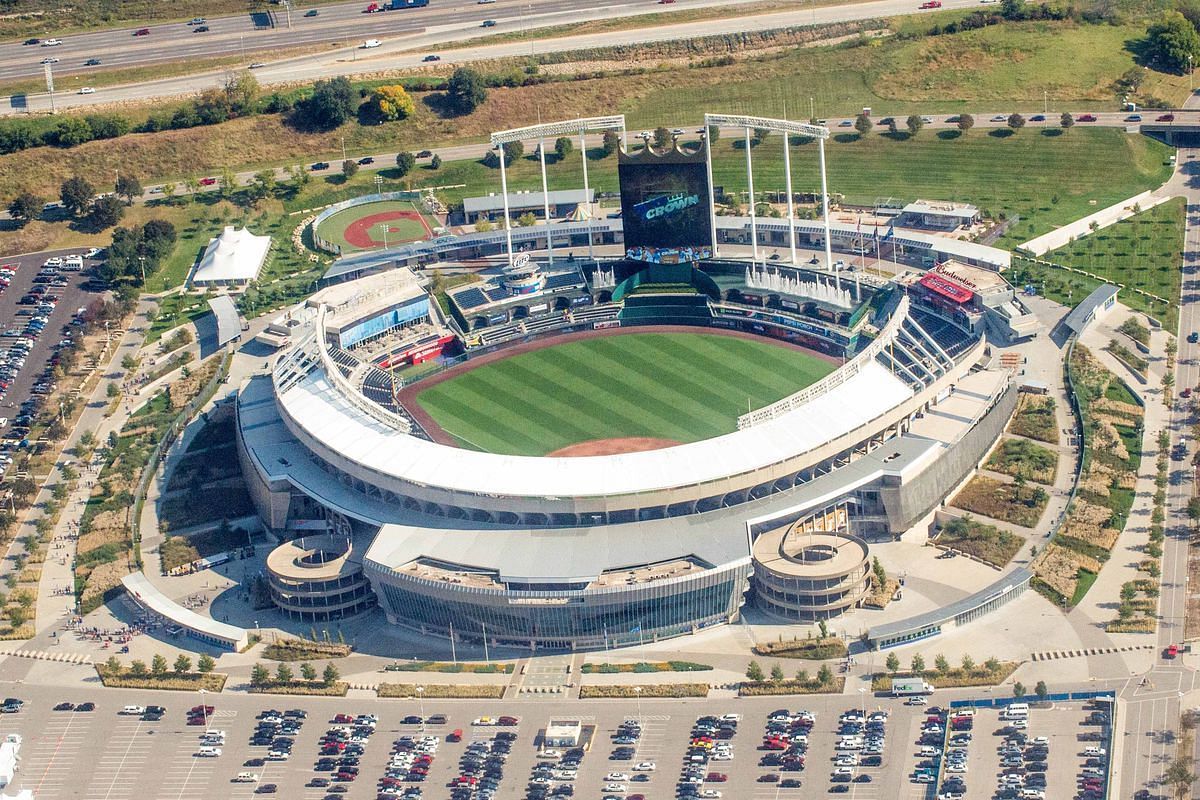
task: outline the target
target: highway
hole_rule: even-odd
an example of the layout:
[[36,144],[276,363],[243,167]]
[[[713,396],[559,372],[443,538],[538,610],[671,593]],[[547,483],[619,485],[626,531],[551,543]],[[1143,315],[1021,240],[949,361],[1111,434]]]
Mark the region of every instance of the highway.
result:
[[[294,32],[304,24],[325,24],[326,11],[316,18],[293,17],[293,33],[280,28],[259,31],[231,22],[209,22],[212,32],[196,34],[185,23],[154,27],[148,36],[134,37],[129,30],[64,37],[62,46],[48,48],[17,43],[0,46],[0,79],[41,75],[41,58],[56,56],[56,109],[63,109],[191,95],[219,85],[227,69],[99,89],[92,95],[73,94],[82,80],[62,81],[90,57],[102,58],[105,66],[130,66],[146,63],[163,63],[190,57],[213,57],[237,53],[246,42],[247,65],[254,60],[252,47],[278,49],[305,43],[280,37],[310,35],[309,42],[341,42],[327,52],[275,61],[263,55],[255,75],[262,86],[283,85],[322,78],[422,67],[426,55],[437,53],[445,65],[588,48],[677,40],[695,37],[867,19],[915,13],[919,4],[916,0],[879,0],[830,6],[796,5],[795,10],[663,25],[619,31],[497,43],[447,51],[445,46],[485,35],[481,25],[486,18],[498,21],[487,33],[498,34],[633,15],[716,5],[734,5],[754,0],[681,0],[668,6],[645,0],[599,6],[586,0],[499,0],[491,4],[466,3],[444,10],[432,8],[364,15],[359,4],[345,9],[341,23],[330,10],[331,27]],[[52,110],[48,94],[0,98],[0,115]],[[944,0],[944,8],[974,8],[980,0]],[[360,46],[366,38],[382,39],[382,47],[366,50]]]

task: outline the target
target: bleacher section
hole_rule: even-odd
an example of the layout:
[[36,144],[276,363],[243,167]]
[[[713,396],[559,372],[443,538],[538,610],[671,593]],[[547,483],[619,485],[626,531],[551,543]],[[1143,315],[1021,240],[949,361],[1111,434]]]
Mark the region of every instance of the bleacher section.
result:
[[[894,339],[877,354],[876,359],[894,374],[907,382],[915,390],[919,390],[931,384],[954,365],[956,358],[968,349],[975,340],[974,336],[939,318],[926,314],[919,316],[911,311],[901,324]],[[936,334],[929,329],[937,330]]]
[[431,438],[427,433],[402,405],[395,402],[392,388],[393,384],[391,374],[372,366],[367,369],[361,387],[363,396],[385,409],[406,419],[411,425],[409,433],[432,442]]
[[356,368],[360,366],[362,362],[355,356],[349,352],[340,348],[330,345],[328,349],[329,354],[335,364],[344,377],[348,378]]
[[566,320],[561,313],[558,313],[531,320],[524,320],[524,328],[527,333],[537,333],[547,331],[562,326]]
[[523,332],[524,328],[521,322],[516,322],[487,328],[479,332],[479,336],[481,344],[488,345],[503,341],[514,336],[519,335]]
[[914,308],[912,312],[913,319],[952,357],[956,357],[968,348],[975,339],[971,334],[950,322],[933,314]]

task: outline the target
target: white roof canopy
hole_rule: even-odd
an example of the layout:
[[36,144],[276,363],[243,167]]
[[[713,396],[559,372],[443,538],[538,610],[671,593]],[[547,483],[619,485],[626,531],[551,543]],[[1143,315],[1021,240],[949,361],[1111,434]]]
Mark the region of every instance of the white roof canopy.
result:
[[255,236],[247,229],[238,230],[231,226],[226,226],[221,234],[210,241],[192,277],[192,284],[200,284],[224,282],[248,282],[255,279],[264,261],[271,242],[271,236]]

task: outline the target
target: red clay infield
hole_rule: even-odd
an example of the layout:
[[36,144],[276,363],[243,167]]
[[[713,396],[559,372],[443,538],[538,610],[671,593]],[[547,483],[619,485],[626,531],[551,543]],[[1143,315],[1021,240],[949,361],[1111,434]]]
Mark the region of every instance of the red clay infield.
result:
[[[414,211],[393,210],[363,217],[358,219],[346,226],[343,235],[347,243],[356,248],[367,249],[383,245],[383,241],[375,239],[372,235],[372,229],[379,224],[402,219],[414,221],[424,229],[426,237],[432,232],[422,215]],[[396,232],[389,225],[389,233]]]
[[645,437],[622,437],[586,441],[573,444],[548,453],[548,457],[572,457],[601,456],[661,449],[676,446],[681,442],[665,439]]

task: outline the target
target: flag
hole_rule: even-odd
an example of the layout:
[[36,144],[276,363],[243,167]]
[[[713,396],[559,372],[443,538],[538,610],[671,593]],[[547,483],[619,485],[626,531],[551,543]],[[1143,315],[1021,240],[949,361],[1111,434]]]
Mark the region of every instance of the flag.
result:
[[630,633],[640,633],[641,631],[641,627],[642,626],[638,625],[630,629]]
[[883,238],[884,242],[894,236],[894,222],[890,221],[887,232]]

